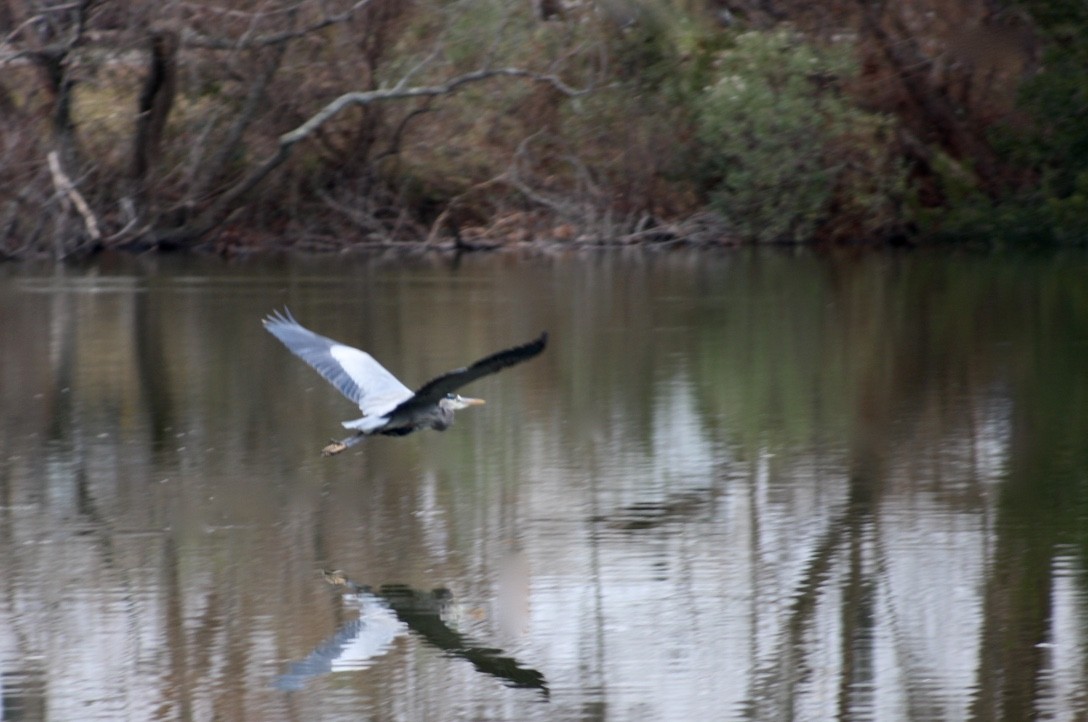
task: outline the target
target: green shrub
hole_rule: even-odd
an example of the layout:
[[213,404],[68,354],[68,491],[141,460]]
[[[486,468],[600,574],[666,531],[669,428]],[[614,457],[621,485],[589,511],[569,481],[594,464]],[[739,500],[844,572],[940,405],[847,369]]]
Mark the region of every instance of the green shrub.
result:
[[700,178],[715,210],[729,220],[739,235],[759,241],[805,241],[817,236],[865,235],[886,231],[899,222],[899,200],[904,188],[904,169],[891,157],[890,121],[854,107],[840,88],[855,73],[850,48],[838,46],[822,48],[807,44],[791,32],[748,32],[736,36],[734,47],[717,55],[715,80],[695,98]]

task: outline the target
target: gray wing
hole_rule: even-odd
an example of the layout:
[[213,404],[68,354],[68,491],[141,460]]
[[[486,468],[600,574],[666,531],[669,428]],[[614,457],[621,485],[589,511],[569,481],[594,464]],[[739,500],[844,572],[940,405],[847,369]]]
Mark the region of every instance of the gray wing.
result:
[[277,338],[292,352],[311,366],[350,400],[357,403],[366,416],[382,416],[411,397],[414,393],[367,353],[315,333],[301,326],[286,309],[282,313],[277,311],[262,320],[264,327]]

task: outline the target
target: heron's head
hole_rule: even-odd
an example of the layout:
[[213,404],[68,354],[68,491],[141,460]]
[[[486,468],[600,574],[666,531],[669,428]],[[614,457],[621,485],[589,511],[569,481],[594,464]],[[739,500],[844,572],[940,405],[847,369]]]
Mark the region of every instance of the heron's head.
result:
[[456,411],[473,406],[483,405],[486,402],[482,399],[464,397],[458,394],[450,393],[439,401],[439,405],[443,408],[450,411]]

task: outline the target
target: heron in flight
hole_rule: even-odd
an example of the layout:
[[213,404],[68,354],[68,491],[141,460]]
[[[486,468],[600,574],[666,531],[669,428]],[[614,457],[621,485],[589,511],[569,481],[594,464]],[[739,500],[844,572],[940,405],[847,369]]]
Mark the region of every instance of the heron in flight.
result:
[[363,414],[361,418],[343,422],[343,426],[356,431],[350,437],[330,443],[322,451],[324,457],[339,453],[369,436],[376,434],[402,436],[427,427],[441,431],[453,424],[454,411],[486,403],[481,399],[465,398],[454,391],[477,379],[537,356],[544,350],[547,340],[546,332],[531,342],[491,354],[467,367],[454,370],[436,377],[413,392],[367,353],[305,329],[286,309],[282,313],[277,311],[263,319],[263,326],[293,353],[311,366],[350,400],[358,404]]

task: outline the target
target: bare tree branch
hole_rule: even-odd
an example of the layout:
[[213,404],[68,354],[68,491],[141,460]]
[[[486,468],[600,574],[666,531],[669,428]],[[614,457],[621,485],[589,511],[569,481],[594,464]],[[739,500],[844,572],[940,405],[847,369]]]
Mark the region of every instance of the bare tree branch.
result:
[[259,76],[251,84],[242,108],[233,122],[224,140],[199,171],[192,185],[190,197],[201,197],[213,180],[217,178],[235,152],[246,130],[253,122],[257,116],[261,103],[265,101],[268,88],[281,65],[286,47],[281,45],[273,48]]
[[292,145],[305,138],[330,119],[346,108],[355,105],[365,106],[375,102],[398,99],[439,96],[450,94],[464,85],[495,77],[520,77],[550,84],[564,94],[573,97],[585,94],[589,90],[573,88],[554,75],[545,75],[518,68],[500,68],[475,71],[457,76],[440,85],[428,86],[404,87],[404,80],[392,88],[349,93],[339,96],[320,111],[294,130],[281,136],[280,145]]
[[386,158],[395,156],[400,154],[403,138],[407,131],[408,127],[414,119],[434,110],[428,104],[423,107],[417,108],[406,114],[397,125],[393,131],[391,137],[388,147],[382,152],[376,155],[372,160],[372,164],[376,165]]
[[[15,38],[25,29],[30,27],[40,19],[39,13],[28,17],[8,33],[0,42],[0,47],[6,47],[11,46]],[[20,50],[6,56],[0,57],[0,65],[8,63],[30,54],[31,50]]]
[[340,112],[352,106],[364,106],[379,102],[412,98],[427,98],[451,94],[465,85],[497,77],[509,77],[524,78],[549,84],[568,96],[576,96],[588,93],[588,89],[573,88],[554,75],[545,75],[518,68],[501,68],[480,70],[456,76],[439,85],[406,87],[404,78],[392,88],[348,93],[340,96],[329,103],[321,110],[295,129],[280,136],[276,152],[254,168],[236,184],[221,195],[192,222],[178,228],[160,230],[154,234],[153,242],[163,247],[181,246],[191,243],[225,221],[237,209],[242,198],[255,188],[273,171],[289,158],[294,146],[311,135]]
[[83,218],[87,232],[91,239],[96,241],[101,239],[101,234],[96,217],[83,197],[75,187],[68,176],[63,171],[57,150],[49,151],[47,158],[54,184],[58,192],[72,204]]

